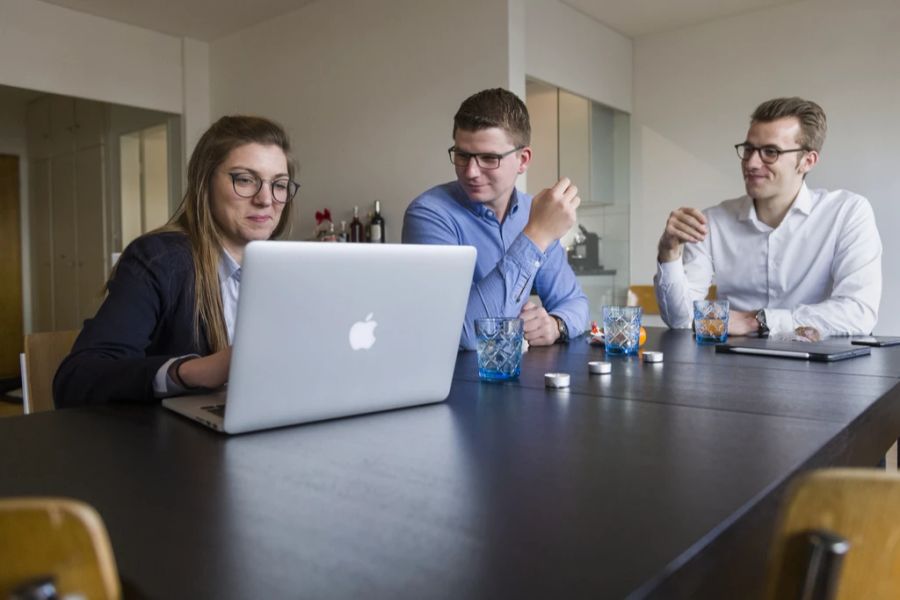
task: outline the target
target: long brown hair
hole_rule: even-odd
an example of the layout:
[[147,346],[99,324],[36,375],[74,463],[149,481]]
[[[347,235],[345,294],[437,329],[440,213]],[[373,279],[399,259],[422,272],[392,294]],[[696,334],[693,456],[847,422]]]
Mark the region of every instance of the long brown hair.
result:
[[[225,323],[218,272],[223,247],[221,230],[213,218],[210,203],[210,189],[212,176],[234,148],[251,143],[278,146],[285,153],[290,180],[294,179],[295,167],[291,155],[289,139],[281,126],[265,118],[249,116],[225,116],[216,121],[200,138],[191,156],[188,166],[186,193],[179,207],[161,231],[179,231],[186,234],[191,246],[195,276],[194,338],[198,345],[204,331],[210,350],[216,352],[229,346]],[[283,206],[280,220],[270,237],[277,238],[290,228],[291,200]]]

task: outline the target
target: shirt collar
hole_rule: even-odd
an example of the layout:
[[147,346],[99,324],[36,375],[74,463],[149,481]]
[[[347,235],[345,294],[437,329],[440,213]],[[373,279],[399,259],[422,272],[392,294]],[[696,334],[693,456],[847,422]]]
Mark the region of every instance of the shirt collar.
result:
[[[803,182],[797,195],[788,212],[798,211],[806,215],[810,215],[813,205],[813,200],[810,192],[805,182]],[[751,221],[755,223],[761,223],[756,214],[753,199],[745,195],[739,208],[738,217],[740,221]]]
[[757,221],[753,199],[746,195],[742,199],[738,211],[738,217],[739,221]]
[[808,215],[812,212],[813,202],[812,197],[808,188],[805,182],[803,182],[796,198],[791,207],[791,211],[796,210],[805,214]]
[[[458,181],[455,181],[455,185],[457,201],[467,209],[479,217],[486,217],[489,213],[496,218],[493,210],[489,208],[483,203],[471,201]],[[520,205],[519,198],[521,192],[514,186],[507,212],[507,218],[517,213]]]
[[519,197],[521,193],[518,189],[514,187],[508,211],[508,214],[511,215],[517,213],[520,207]]
[[221,252],[221,260],[219,261],[218,272],[220,280],[222,283],[232,278],[233,278],[240,283],[241,267],[233,257],[223,248]]

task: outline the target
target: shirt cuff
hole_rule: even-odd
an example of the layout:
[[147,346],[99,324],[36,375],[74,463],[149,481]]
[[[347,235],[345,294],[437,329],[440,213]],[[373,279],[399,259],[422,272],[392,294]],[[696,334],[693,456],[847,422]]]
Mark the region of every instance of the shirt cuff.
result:
[[657,262],[657,271],[659,275],[659,285],[667,285],[676,280],[684,278],[684,266],[681,259],[675,259],[677,260],[666,262]]
[[188,357],[201,357],[196,354],[189,354],[187,355],[175,357],[165,362],[156,373],[153,382],[153,390],[155,398],[161,398],[171,396],[184,394],[189,390],[179,385],[169,376],[168,371],[170,367],[175,361]]
[[553,243],[547,248],[547,252],[543,253],[540,250],[523,232],[519,234],[510,246],[506,254],[516,262],[523,272],[535,273],[545,261],[550,251],[553,247]]
[[766,324],[769,329],[769,336],[775,336],[789,334],[793,334],[795,329],[792,316],[791,311],[787,309],[768,309],[764,309]]
[[[514,267],[507,271],[505,277],[510,290],[514,294],[511,298],[520,310],[523,298],[527,299],[535,278],[540,268],[547,259],[548,253],[541,253],[539,249],[524,233],[520,233],[510,246],[506,253],[505,258]],[[553,245],[548,248],[549,252]]]

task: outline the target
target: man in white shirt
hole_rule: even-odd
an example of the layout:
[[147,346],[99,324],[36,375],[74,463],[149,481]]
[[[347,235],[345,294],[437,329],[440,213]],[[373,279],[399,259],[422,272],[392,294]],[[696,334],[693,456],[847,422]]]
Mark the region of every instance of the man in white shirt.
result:
[[720,299],[730,300],[729,331],[730,335],[803,335],[817,340],[819,336],[869,334],[876,323],[881,293],[881,263],[882,247],[871,206],[864,197],[845,191],[810,190],[805,183],[806,174],[816,165],[826,134],[826,115],[818,104],[797,97],[767,100],[754,111],[746,140],[736,145],[747,194],[703,211],[685,207],[671,213],[659,242],[657,274],[654,281],[662,319],[672,328],[690,328],[693,317],[692,301],[704,298],[713,279]]

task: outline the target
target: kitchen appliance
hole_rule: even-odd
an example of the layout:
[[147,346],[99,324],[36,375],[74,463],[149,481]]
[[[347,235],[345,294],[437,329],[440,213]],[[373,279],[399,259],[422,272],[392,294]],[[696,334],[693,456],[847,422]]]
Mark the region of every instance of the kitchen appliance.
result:
[[578,226],[579,231],[573,240],[572,246],[568,249],[567,253],[569,262],[574,271],[580,273],[601,270],[602,266],[600,263],[600,236],[587,230],[582,224]]

